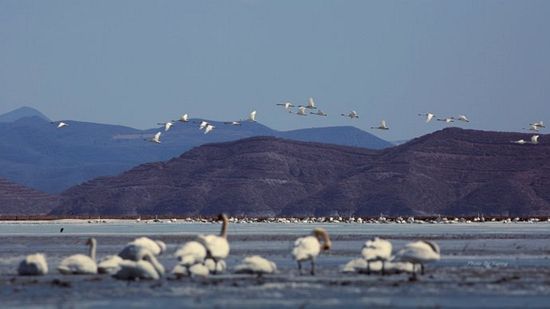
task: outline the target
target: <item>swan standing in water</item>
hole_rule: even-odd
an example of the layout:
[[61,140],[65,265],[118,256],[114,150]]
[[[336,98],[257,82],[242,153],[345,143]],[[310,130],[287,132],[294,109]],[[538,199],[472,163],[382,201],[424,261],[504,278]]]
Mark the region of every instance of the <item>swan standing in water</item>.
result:
[[385,272],[384,265],[385,267],[385,262],[391,258],[392,248],[391,242],[376,237],[371,240],[368,240],[364,245],[362,249],[361,253],[363,257],[367,263],[367,267],[366,269],[367,273],[370,273],[370,263],[374,261],[382,261],[381,273],[384,274]]
[[407,244],[404,248],[397,252],[397,253],[392,259],[392,261],[396,261],[407,262],[412,263],[414,268],[413,277],[416,277],[416,265],[419,264],[420,266],[422,276],[424,273],[424,264],[440,260],[440,251],[439,247],[436,243],[429,241],[422,240]]
[[[189,241],[176,251],[175,256],[178,258],[179,262],[172,271],[172,273],[178,276],[183,276],[192,275],[191,268],[195,265],[200,264],[202,265],[205,259],[207,255],[207,251],[203,244],[196,241]],[[203,270],[198,268],[201,267],[195,267],[193,271],[198,271],[199,273]],[[203,265],[207,270],[206,266]]]
[[18,274],[22,276],[35,276],[44,275],[48,273],[48,265],[44,255],[39,253],[35,253],[37,254],[28,255],[25,259],[21,261],[18,267]]
[[171,273],[177,277],[175,278],[188,277],[207,277],[210,273],[210,271],[207,266],[202,263],[198,263],[188,267],[187,267],[181,264],[177,264],[173,269]]
[[[328,234],[326,230],[321,228],[317,228],[312,231],[312,236],[310,236],[299,238],[295,241],[294,246],[292,253],[293,258],[297,261],[300,274],[302,274],[302,262],[309,260],[311,261],[311,275],[315,275],[315,260],[322,250],[325,251],[330,250],[331,246],[331,242]],[[324,243],[321,247],[321,240]]]
[[62,260],[57,269],[60,273],[65,274],[97,274],[97,266],[95,261],[96,255],[96,241],[94,238],[90,238],[86,243],[89,247],[89,255],[78,254],[70,256]]
[[143,255],[143,259],[138,261],[124,260],[119,264],[119,269],[113,276],[114,278],[122,280],[159,280],[163,276],[165,271],[163,266],[162,266],[151,252],[147,252]]
[[265,274],[272,274],[276,272],[277,268],[275,263],[257,255],[253,256],[250,256],[243,259],[242,263],[235,267],[235,273],[240,273],[255,274],[259,277]]
[[215,264],[216,268],[214,273],[217,273],[217,268],[219,261],[224,259],[228,256],[230,249],[229,244],[227,240],[227,233],[228,219],[225,214],[221,214],[218,219],[223,221],[220,233],[220,235],[199,235],[197,241],[201,243],[205,247],[207,251],[207,257],[213,259]]

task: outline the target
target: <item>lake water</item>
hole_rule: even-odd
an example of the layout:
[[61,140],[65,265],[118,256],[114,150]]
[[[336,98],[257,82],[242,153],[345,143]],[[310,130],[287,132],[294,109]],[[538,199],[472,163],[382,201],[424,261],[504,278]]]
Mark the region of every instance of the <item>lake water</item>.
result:
[[[86,253],[85,240],[92,235],[98,242],[98,257],[117,253],[129,241],[138,236],[146,236],[165,241],[168,246],[167,252],[160,259],[168,271],[177,263],[173,254],[178,246],[202,233],[218,233],[221,225],[209,223],[138,223],[131,221],[112,221],[102,224],[91,224],[79,221],[25,223],[15,222],[0,222],[0,300],[5,307],[129,307],[234,307],[362,307],[370,306],[395,307],[521,307],[548,307],[550,303],[550,223],[420,224],[280,224],[274,223],[230,224],[228,232],[231,246],[231,254],[227,261],[230,270],[224,274],[204,279],[190,279],[174,280],[169,276],[157,282],[121,282],[106,276],[62,276],[54,269],[63,257],[77,253]],[[423,239],[434,240],[441,246],[442,261],[427,266],[425,275],[417,281],[409,281],[408,275],[380,276],[376,275],[340,274],[339,267],[353,258],[359,257],[362,244],[375,235],[391,240],[396,251],[412,240]],[[318,276],[299,276],[289,253],[295,238],[308,234],[314,227],[323,227],[328,230],[333,241],[333,250],[318,257]],[[277,262],[280,273],[260,279],[248,276],[231,274],[231,270],[244,256],[258,254]],[[43,277],[18,277],[15,272],[19,262],[26,254],[43,251],[47,256],[51,273]],[[53,283],[58,278],[65,286]]]

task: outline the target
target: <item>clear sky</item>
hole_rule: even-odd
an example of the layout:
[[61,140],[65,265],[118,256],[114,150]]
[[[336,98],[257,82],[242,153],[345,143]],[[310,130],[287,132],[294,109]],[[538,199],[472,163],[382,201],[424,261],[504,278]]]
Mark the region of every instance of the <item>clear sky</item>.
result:
[[[417,136],[444,127],[440,122],[426,125],[415,114],[430,111],[442,116],[464,113],[472,119],[471,128],[497,130],[519,130],[533,120],[550,120],[550,1],[484,1],[480,0],[432,1],[323,1],[319,0],[163,1],[44,1],[0,0],[0,114],[24,105],[37,108],[53,119],[68,119],[128,125],[139,128],[153,127],[157,122],[172,119],[185,112],[194,117],[221,120],[243,118],[252,109],[257,109],[259,121],[275,129],[283,130],[316,126],[344,125],[351,123],[338,114],[356,109],[361,117],[354,125],[366,130],[385,118],[392,130],[375,133],[385,139],[396,140]],[[330,114],[328,118],[300,117],[282,112],[275,104],[287,100],[302,105],[312,95],[321,108]]]

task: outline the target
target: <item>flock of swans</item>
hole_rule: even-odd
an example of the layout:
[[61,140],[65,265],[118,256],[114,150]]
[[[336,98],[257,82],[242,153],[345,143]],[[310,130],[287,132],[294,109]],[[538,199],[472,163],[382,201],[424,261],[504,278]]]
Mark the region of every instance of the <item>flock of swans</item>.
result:
[[[116,255],[109,255],[96,262],[96,253],[97,241],[93,238],[88,239],[89,253],[72,255],[63,259],[56,269],[63,275],[84,275],[107,274],[118,280],[157,280],[165,276],[165,268],[158,260],[158,256],[166,252],[166,243],[145,237],[140,237],[130,242]],[[352,260],[340,270],[345,273],[353,272],[364,273],[378,272],[382,274],[409,273],[415,278],[420,265],[420,272],[424,273],[424,264],[440,260],[440,251],[438,245],[429,241],[418,241],[410,243],[392,256],[392,245],[389,241],[375,238],[366,242],[361,251],[362,258]],[[177,264],[170,273],[176,278],[189,277],[204,277],[225,272],[227,268],[225,261],[230,251],[230,245],[227,238],[228,217],[220,214],[219,218],[223,222],[219,235],[198,235],[195,240],[189,241],[178,248],[174,254],[177,259]],[[322,252],[331,250],[332,244],[328,232],[322,228],[315,228],[311,234],[297,239],[291,252],[293,259],[297,262],[300,275],[303,275],[302,263],[310,261],[311,266],[309,274],[316,275],[316,260]],[[276,263],[258,255],[244,257],[240,264],[233,268],[234,273],[250,274],[259,276],[278,273]],[[20,276],[36,276],[48,274],[48,265],[44,254],[37,253],[28,256],[20,262],[17,271]]]
[[[326,117],[329,115],[318,108],[313,98],[309,97],[306,105],[298,105],[296,110],[292,109],[297,106],[290,102],[277,103],[276,106],[282,106],[286,112],[300,116],[304,116],[313,115],[322,117]],[[144,140],[159,144],[161,143],[161,135],[165,132],[169,131],[177,122],[182,123],[187,123],[191,122],[188,114],[184,114],[177,120],[173,120],[156,124],[163,126],[163,131],[159,131],[150,138]],[[469,123],[470,121],[467,116],[462,114],[457,116],[447,116],[437,119],[435,114],[431,112],[417,114],[425,119],[425,123],[429,123],[434,119],[449,124],[456,122]],[[245,121],[256,122],[256,110],[253,110],[246,119],[224,122],[225,125],[239,126]],[[205,135],[211,132],[215,129],[214,125],[205,120],[198,122],[192,121],[200,125],[198,127]],[[522,139],[513,141],[511,143],[523,145],[524,144],[538,144],[539,135],[532,135],[529,140]],[[543,121],[538,121],[529,124],[529,128],[522,129],[538,133],[541,129],[545,128]],[[378,126],[371,126],[371,129],[381,130],[385,131],[390,129],[385,119],[381,121]],[[340,115],[351,120],[358,119],[360,115],[354,110]],[[59,121],[53,122],[59,129],[69,126],[68,122]]]

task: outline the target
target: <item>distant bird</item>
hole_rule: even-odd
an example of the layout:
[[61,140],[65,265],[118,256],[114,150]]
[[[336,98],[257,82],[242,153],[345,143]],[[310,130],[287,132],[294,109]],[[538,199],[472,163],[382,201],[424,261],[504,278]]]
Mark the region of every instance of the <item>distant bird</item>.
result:
[[531,138],[531,144],[537,144],[540,142],[538,141],[539,135],[533,135]]
[[[439,246],[434,242],[422,240],[407,244],[404,248],[397,252],[395,256],[392,259],[392,261],[410,262],[415,266],[412,267],[416,270],[416,265],[420,263],[421,270],[421,274],[424,274],[424,264],[440,260],[441,256]],[[416,277],[416,271],[413,273],[413,277]]]
[[448,117],[444,118],[438,118],[437,121],[442,121],[447,123],[451,123],[454,122],[454,117]]
[[225,214],[220,214],[217,220],[222,220],[222,225],[221,230],[219,235],[199,235],[197,241],[205,247],[207,251],[207,257],[213,259],[216,266],[220,260],[224,259],[228,256],[230,249],[229,244],[227,240],[227,235],[228,219]]
[[202,130],[205,128],[206,128],[207,124],[208,125],[210,124],[206,121],[201,121],[200,126],[199,124],[199,129]]
[[255,110],[253,110],[249,115],[248,121],[255,122],[256,122],[256,117],[257,111]]
[[178,121],[182,122],[184,123],[189,122],[189,118],[188,114],[183,114],[185,115],[182,115]]
[[383,119],[378,127],[371,127],[371,129],[388,130],[389,130],[389,128],[386,123]]
[[470,122],[470,120],[464,115],[459,115],[457,119],[456,117],[457,120],[464,122]]
[[541,128],[545,128],[544,123],[543,125],[543,121],[537,121],[539,122],[535,122],[529,125],[536,127],[540,129]]
[[317,109],[317,106],[316,108],[315,103],[312,97],[311,96],[308,100],[308,104],[305,106],[300,105],[299,107],[304,107],[308,109]]
[[205,127],[204,134],[207,134],[213,130],[216,127],[210,124],[209,124]]
[[60,233],[63,233],[64,229],[63,226],[60,230]]
[[19,263],[18,268],[18,274],[22,276],[35,276],[46,275],[48,272],[48,265],[44,255],[39,253],[29,255],[23,260]]
[[521,128],[523,129],[536,132],[539,132],[540,129],[541,128],[532,124],[531,125],[530,123],[529,128]]
[[315,115],[320,116],[327,116],[327,113],[322,112],[320,109],[316,112],[311,112],[309,113]]
[[277,272],[277,267],[275,263],[257,255],[253,256],[249,256],[244,258],[241,264],[237,265],[235,268],[235,273],[241,273],[254,274],[260,277],[265,274],[271,274]]
[[292,112],[291,108],[295,106],[294,104],[293,106],[293,104],[289,102],[284,102],[286,103],[278,103],[275,105],[282,106],[283,106],[285,110],[289,112],[289,113],[293,113]]
[[520,144],[522,145],[528,143],[523,139],[519,139],[521,140],[511,141],[511,143]]
[[93,238],[89,238],[86,243],[89,247],[89,255],[77,254],[68,257],[62,260],[57,269],[61,273],[66,275],[73,274],[97,274],[96,255],[96,240]]
[[158,261],[155,256],[151,252],[147,252],[141,260],[137,261],[127,260],[123,260],[119,265],[119,270],[112,276],[115,278],[121,280],[158,280],[164,275],[165,271],[164,267]]
[[418,116],[422,116],[426,117],[426,118],[425,122],[428,123],[432,120],[435,115],[433,113],[427,112],[429,113],[419,114],[418,115]]
[[98,273],[103,274],[115,274],[120,268],[120,264],[123,260],[120,256],[116,255],[110,255],[103,258],[97,263]]
[[389,241],[376,237],[372,239],[367,241],[364,245],[362,249],[361,253],[363,257],[367,262],[367,272],[370,272],[370,262],[375,261],[382,261],[382,274],[384,274],[384,266],[385,262],[391,258],[392,250],[392,245]]
[[298,109],[298,111],[296,113],[297,115],[302,116],[307,116],[307,114],[305,110],[306,108],[302,106],[301,105]]
[[351,111],[350,113],[346,114],[341,114],[341,116],[347,117],[351,119],[355,119],[359,118],[359,116],[357,112],[355,111]]
[[60,121],[61,122],[52,122],[50,123],[55,124],[57,123],[57,128],[62,128],[70,125],[64,122]]
[[162,133],[161,132],[157,132],[153,137],[149,139],[144,139],[147,141],[159,144],[161,143],[160,138]]
[[239,121],[231,121],[229,122],[224,122],[224,124],[237,126],[241,126],[241,122]]
[[171,120],[170,122],[160,123],[158,123],[158,125],[162,125],[164,126],[164,130],[165,132],[169,130],[173,125],[174,124]]
[[[325,251],[330,250],[331,246],[331,242],[328,234],[326,230],[321,228],[317,228],[312,231],[312,236],[310,236],[299,238],[295,241],[294,246],[292,253],[293,258],[297,261],[300,274],[302,274],[302,262],[307,260],[311,261],[311,275],[315,275],[315,260],[321,251]],[[321,240],[324,243],[321,247]]]

